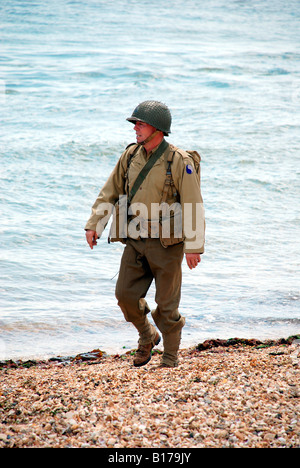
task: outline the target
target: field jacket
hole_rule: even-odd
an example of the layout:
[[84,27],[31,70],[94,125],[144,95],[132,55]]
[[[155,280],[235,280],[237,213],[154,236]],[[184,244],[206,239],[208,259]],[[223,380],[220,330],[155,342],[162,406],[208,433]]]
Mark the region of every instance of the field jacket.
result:
[[[138,238],[145,237],[159,237],[164,247],[180,242],[185,242],[185,253],[204,253],[205,225],[203,201],[200,186],[200,175],[196,173],[192,159],[187,152],[173,146],[169,145],[160,158],[154,165],[138,189],[132,201],[128,212],[126,202],[126,198],[140,171],[158,147],[156,147],[148,155],[143,146],[131,144],[124,151],[92,207],[92,213],[84,229],[96,230],[100,237],[113,211],[113,207],[118,206],[122,208],[122,201],[124,199],[126,232],[122,231],[122,240],[118,234],[111,236],[111,241],[121,240],[126,241],[126,237]],[[170,227],[170,234],[166,222],[167,237],[162,231],[162,215],[157,208],[161,205],[163,188],[165,183],[168,164],[167,160],[171,150],[173,153],[173,160],[171,164],[171,170],[173,183],[169,190],[166,202],[168,206],[172,211],[168,213],[165,212],[165,216],[171,218]],[[178,226],[182,228],[178,236]],[[170,235],[171,240],[165,240]],[[130,158],[134,150],[135,154]],[[178,221],[181,216],[181,223]]]

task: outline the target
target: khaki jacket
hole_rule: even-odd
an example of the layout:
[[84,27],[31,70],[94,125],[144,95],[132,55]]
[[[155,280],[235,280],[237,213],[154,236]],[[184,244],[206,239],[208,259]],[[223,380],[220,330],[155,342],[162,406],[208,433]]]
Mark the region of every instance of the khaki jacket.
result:
[[[182,227],[181,236],[176,235],[175,239],[167,245],[184,241],[186,253],[204,253],[205,225],[204,210],[200,187],[200,178],[194,169],[193,160],[186,152],[173,146],[169,145],[160,158],[154,165],[136,193],[132,201],[127,221],[128,229],[127,236],[137,238],[138,230],[143,225],[144,230],[140,232],[140,237],[160,237],[163,245],[162,233],[157,234],[156,225],[153,219],[157,219],[157,207],[161,205],[163,188],[165,183],[167,166],[167,160],[170,150],[174,152],[173,160],[171,164],[171,170],[174,187],[169,189],[168,196],[166,201],[168,205],[179,208],[173,220],[176,225],[178,215],[182,221]],[[84,229],[96,230],[100,237],[112,213],[111,209],[118,201],[120,196],[127,195],[140,171],[157,148],[148,154],[142,146],[138,147],[136,152],[132,158],[128,170],[128,161],[136,145],[129,145],[123,153],[92,207],[92,213]],[[135,231],[134,219],[142,222]],[[171,232],[174,227],[171,221]],[[147,227],[142,223],[145,219]],[[146,236],[145,229],[149,230]],[[174,237],[174,232],[170,234]]]

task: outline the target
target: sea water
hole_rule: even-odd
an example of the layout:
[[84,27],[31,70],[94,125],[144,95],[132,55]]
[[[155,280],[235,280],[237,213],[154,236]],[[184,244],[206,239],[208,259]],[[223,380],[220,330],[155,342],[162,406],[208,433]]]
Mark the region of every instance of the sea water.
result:
[[[132,125],[125,120],[139,102],[150,99],[159,100],[169,105],[173,116],[172,133],[166,140],[182,148],[196,150],[202,155],[201,181],[206,213],[206,249],[200,265],[191,272],[184,262],[181,313],[186,319],[181,346],[192,346],[206,339],[235,337],[269,339],[300,333],[299,250],[299,140],[300,77],[299,68],[299,2],[280,0],[265,1],[183,0],[164,2],[153,0],[51,0],[2,0],[0,4],[0,104],[1,208],[0,359],[76,354],[96,348],[115,353],[136,347],[137,331],[124,318],[117,305],[114,293],[123,248],[121,244],[107,244],[107,231],[93,251],[86,245],[84,228],[94,201],[125,147],[135,140]],[[151,286],[148,296],[149,307],[155,308],[155,288]]]

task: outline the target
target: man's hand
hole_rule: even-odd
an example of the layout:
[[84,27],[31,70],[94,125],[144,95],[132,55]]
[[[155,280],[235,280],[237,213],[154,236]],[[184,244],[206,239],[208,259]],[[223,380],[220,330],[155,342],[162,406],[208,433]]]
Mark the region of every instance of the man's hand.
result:
[[91,230],[87,230],[86,233],[86,238],[87,242],[89,245],[92,250],[93,248],[93,246],[97,245],[97,243],[98,235],[96,231]]
[[201,259],[200,254],[196,253],[186,253],[186,261],[189,268],[192,269],[196,267],[197,267],[198,263],[200,263]]

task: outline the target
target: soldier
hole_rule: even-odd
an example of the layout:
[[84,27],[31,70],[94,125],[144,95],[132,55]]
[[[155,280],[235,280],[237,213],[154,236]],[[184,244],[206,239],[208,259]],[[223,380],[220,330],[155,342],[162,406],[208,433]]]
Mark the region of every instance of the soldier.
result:
[[[190,269],[196,268],[201,259],[200,254],[204,252],[204,210],[200,187],[200,163],[189,153],[167,143],[164,137],[169,135],[171,126],[171,115],[167,106],[158,101],[145,101],[138,105],[127,120],[134,124],[137,143],[129,145],[123,153],[92,207],[92,213],[85,227],[87,241],[91,249],[96,245],[107,223],[111,212],[107,207],[112,206],[118,207],[114,211],[117,215],[111,228],[114,232],[109,237],[109,241],[120,241],[126,244],[123,253],[116,289],[116,298],[126,320],[135,326],[139,335],[138,347],[133,362],[134,366],[144,366],[151,358],[152,348],[160,343],[161,337],[156,328],[161,332],[163,339],[162,367],[174,367],[178,365],[178,352],[185,319],[179,312],[182,274],[181,267],[184,254]],[[154,278],[156,289],[155,299],[157,306],[152,315],[156,327],[149,322],[147,315],[150,311],[145,297]],[[125,226],[121,223],[120,196],[125,197]],[[168,220],[165,230],[163,220]]]

